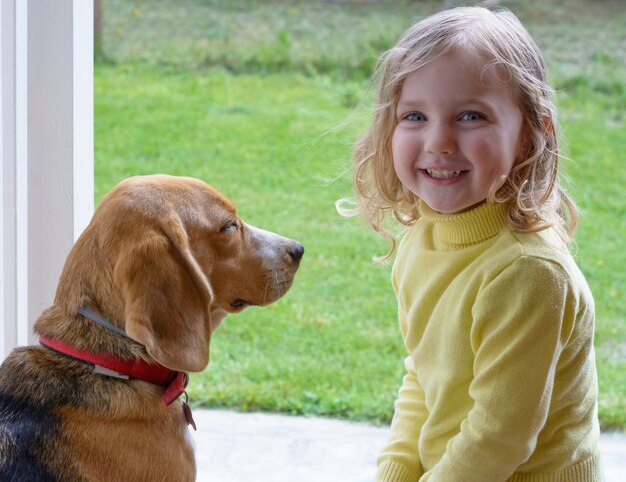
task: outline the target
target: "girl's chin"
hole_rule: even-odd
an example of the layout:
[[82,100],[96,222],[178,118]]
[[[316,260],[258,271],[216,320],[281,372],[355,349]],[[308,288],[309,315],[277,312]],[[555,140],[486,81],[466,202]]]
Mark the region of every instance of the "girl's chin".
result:
[[432,202],[432,204],[425,199],[423,199],[433,211],[443,215],[449,215],[460,214],[469,211],[478,207],[486,202],[486,199],[473,204],[463,204],[465,203],[455,204]]

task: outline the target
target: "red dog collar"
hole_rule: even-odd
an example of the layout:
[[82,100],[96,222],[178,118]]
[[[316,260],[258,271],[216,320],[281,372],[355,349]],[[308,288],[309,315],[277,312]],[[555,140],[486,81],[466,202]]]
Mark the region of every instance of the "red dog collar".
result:
[[[164,404],[168,406],[184,394],[186,395],[186,387],[189,379],[187,372],[178,372],[158,364],[151,364],[139,358],[126,360],[104,353],[93,353],[86,350],[79,349],[69,344],[48,337],[40,336],[39,341],[42,346],[56,352],[93,366],[96,373],[123,379],[135,379],[147,382],[165,388],[163,399]],[[185,399],[183,403],[184,413],[188,423],[196,429],[190,410]]]

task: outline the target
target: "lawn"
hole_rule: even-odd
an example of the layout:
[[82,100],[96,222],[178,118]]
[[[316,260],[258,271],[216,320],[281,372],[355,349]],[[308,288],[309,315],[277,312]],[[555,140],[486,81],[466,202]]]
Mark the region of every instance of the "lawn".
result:
[[[370,116],[367,77],[377,55],[417,18],[437,10],[442,2],[263,2],[189,1],[185,2],[104,0],[104,58],[95,65],[96,202],[118,181],[132,175],[159,172],[202,178],[236,201],[239,214],[248,222],[299,240],[307,250],[295,284],[287,296],[269,308],[251,309],[227,319],[212,340],[210,369],[192,376],[190,394],[193,404],[348,418],[382,423],[389,421],[402,373],[403,348],[396,319],[395,300],[389,283],[390,267],[372,262],[372,257],[386,252],[387,245],[357,219],[346,220],[335,213],[334,201],[351,194],[349,172],[351,146]],[[623,114],[626,108],[625,53],[617,47],[625,34],[626,14],[610,1],[598,3],[570,0],[551,7],[541,2],[505,2],[525,21],[546,53],[556,88],[566,144],[568,183],[583,212],[574,250],[594,293],[597,307],[596,343],[600,381],[600,418],[604,428],[626,427],[626,335],[624,291],[626,212],[623,194],[626,133]]]

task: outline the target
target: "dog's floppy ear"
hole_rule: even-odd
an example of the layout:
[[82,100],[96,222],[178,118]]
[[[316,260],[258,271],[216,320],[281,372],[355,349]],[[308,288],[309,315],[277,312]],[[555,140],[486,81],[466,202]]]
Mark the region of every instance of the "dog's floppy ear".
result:
[[122,246],[115,268],[115,283],[120,287],[125,304],[126,332],[134,339],[145,346],[148,354],[164,366],[177,371],[201,371],[208,365],[211,330],[209,305],[213,297],[211,287],[190,250],[187,236],[178,218],[174,216],[157,228],[148,228],[148,232],[143,231],[135,243],[131,241],[128,246]]

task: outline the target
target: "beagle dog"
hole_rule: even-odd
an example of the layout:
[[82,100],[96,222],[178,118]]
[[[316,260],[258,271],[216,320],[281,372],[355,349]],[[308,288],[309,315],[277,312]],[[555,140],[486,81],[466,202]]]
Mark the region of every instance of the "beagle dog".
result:
[[233,203],[199,179],[156,175],[126,179],[105,196],[68,256],[56,291],[55,302],[38,317],[34,329],[42,345],[16,348],[0,366],[0,480],[25,482],[60,481],[193,481],[197,472],[187,427],[194,422],[183,396],[188,372],[200,372],[208,366],[210,336],[228,314],[240,312],[248,306],[265,306],[277,300],[289,290],[305,250],[299,243],[245,224],[237,215]]

